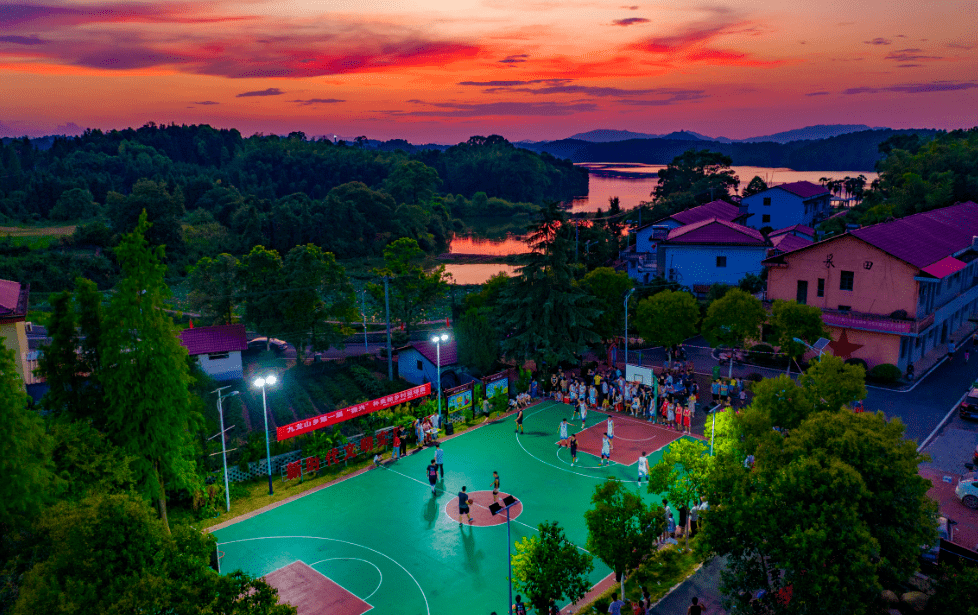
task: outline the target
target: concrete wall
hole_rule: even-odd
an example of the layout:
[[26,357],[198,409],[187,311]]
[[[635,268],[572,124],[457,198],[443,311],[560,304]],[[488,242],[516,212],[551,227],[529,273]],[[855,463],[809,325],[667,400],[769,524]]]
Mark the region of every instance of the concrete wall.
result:
[[[801,224],[812,227],[816,220],[828,215],[829,209],[828,195],[814,200],[809,200],[807,205],[801,197],[777,188],[773,188],[768,190],[742,199],[741,208],[754,215],[747,218],[746,225],[758,229],[769,226],[773,229],[783,228],[796,224]],[[770,198],[770,205],[763,205],[766,198]],[[770,216],[770,221],[764,222],[764,215]]]
[[[887,316],[897,310],[906,310],[909,317],[916,318],[918,284],[914,279],[917,269],[851,236],[844,236],[786,257],[787,268],[773,267],[769,269],[767,298],[772,299],[796,300],[797,282],[802,279],[808,282],[807,304],[824,309],[838,309],[840,305],[849,306],[850,310]],[[840,290],[841,271],[852,271],[854,275],[853,291]],[[818,282],[820,278],[825,280],[825,297],[817,297]],[[832,267],[827,267],[826,262],[831,254]]]
[[[708,245],[661,245],[660,272],[668,279],[673,268],[682,278],[677,280],[684,285],[721,283],[734,285],[748,273],[760,274],[763,268],[761,262],[766,256],[767,247]],[[726,267],[717,267],[717,256],[726,256]]]
[[243,373],[241,353],[238,351],[229,352],[227,358],[212,358],[211,355],[198,355],[196,358],[203,371],[219,382],[224,381],[243,379]]
[[3,339],[3,346],[14,353],[14,360],[17,372],[26,386],[25,374],[27,374],[27,370],[25,360],[25,354],[28,350],[28,346],[25,323],[23,320],[17,322],[0,324],[0,335]]
[[[413,348],[409,348],[398,352],[398,376],[403,378],[409,382],[418,385],[428,382],[432,383],[432,388],[434,391],[438,378],[438,374],[435,365],[429,361],[419,352]],[[441,370],[442,374],[449,370],[454,369],[454,365],[442,365]],[[421,369],[418,368],[418,361],[421,361]]]

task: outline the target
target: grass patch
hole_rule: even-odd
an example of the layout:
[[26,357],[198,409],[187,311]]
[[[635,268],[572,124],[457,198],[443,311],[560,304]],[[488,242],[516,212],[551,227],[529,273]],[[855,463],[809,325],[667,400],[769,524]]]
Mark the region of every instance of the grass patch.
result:
[[[637,601],[641,596],[641,587],[645,586],[648,590],[653,604],[666,595],[670,589],[693,574],[702,561],[691,548],[681,550],[676,546],[669,546],[658,551],[651,557],[647,558],[637,571],[627,578],[625,584],[625,594],[628,598],[628,603],[622,610],[622,614],[632,614],[631,601]],[[592,602],[575,611],[580,615],[605,615],[608,611],[612,593],[620,593],[620,585],[616,584]]]

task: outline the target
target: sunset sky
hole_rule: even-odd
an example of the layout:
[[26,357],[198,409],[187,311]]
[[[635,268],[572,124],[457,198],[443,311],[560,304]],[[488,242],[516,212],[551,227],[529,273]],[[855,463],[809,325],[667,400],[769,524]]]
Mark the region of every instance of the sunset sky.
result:
[[872,126],[955,128],[978,125],[978,2],[961,0],[763,0],[715,3],[547,0],[383,0],[192,2],[10,2],[0,0],[0,136],[76,133],[87,126],[108,129],[155,123],[202,123],[241,130],[243,134],[302,131],[311,136],[329,134],[452,144],[475,134],[500,134],[511,140],[564,138],[576,132],[605,128],[661,133],[682,129],[738,139],[816,124],[860,123]]

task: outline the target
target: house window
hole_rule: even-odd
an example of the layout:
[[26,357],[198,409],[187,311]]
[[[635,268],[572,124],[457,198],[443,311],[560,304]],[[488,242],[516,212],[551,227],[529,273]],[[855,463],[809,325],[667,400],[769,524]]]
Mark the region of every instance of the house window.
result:
[[224,352],[222,353],[212,353],[208,354],[208,359],[212,361],[217,360],[224,360],[229,358],[229,352]]
[[726,267],[727,265],[727,257],[725,256],[717,256],[716,259],[716,266],[719,268]]
[[796,296],[796,300],[798,304],[803,305],[807,305],[808,282],[804,280],[797,280]]
[[766,206],[770,206],[771,204],[771,197],[764,197],[763,200],[763,205]]
[[837,310],[845,312],[851,311],[851,306],[845,305],[839,305]]
[[423,365],[421,360],[417,360],[417,370],[419,371],[423,371]]
[[850,271],[841,271],[840,282],[840,290],[847,291],[852,291],[854,286],[854,272]]
[[771,219],[771,216],[767,214],[763,214],[765,215],[762,215],[762,223],[770,223]]
[[817,283],[817,297],[824,297],[825,285],[825,278],[818,278]]

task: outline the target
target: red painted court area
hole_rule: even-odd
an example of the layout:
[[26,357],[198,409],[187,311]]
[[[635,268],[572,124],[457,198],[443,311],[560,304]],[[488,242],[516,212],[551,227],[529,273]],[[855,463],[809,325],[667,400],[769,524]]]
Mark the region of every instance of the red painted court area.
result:
[[279,591],[279,603],[287,603],[296,607],[298,615],[362,615],[373,607],[303,562],[298,561],[265,575],[264,580]]
[[[469,493],[469,497],[473,502],[470,506],[470,514],[474,521],[470,523],[465,515],[461,515],[464,525],[470,525],[474,527],[485,527],[505,524],[507,520],[505,512],[495,516],[491,514],[489,507],[493,502],[492,491],[477,491]],[[445,514],[452,520],[457,522],[459,518],[459,513],[457,493],[453,493],[453,497],[444,507]],[[510,510],[510,517],[513,521],[522,514],[523,510],[522,502],[518,501]],[[500,491],[497,498],[500,503],[510,494]]]
[[[675,430],[623,415],[611,415],[614,422],[614,436],[612,443],[611,460],[622,465],[630,465],[635,464],[643,451],[649,454],[662,448],[684,435]],[[579,455],[582,451],[600,458],[601,452],[602,438],[607,428],[607,417],[599,412],[589,416],[602,417],[599,422],[577,433]]]

